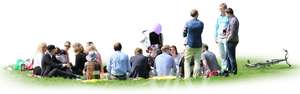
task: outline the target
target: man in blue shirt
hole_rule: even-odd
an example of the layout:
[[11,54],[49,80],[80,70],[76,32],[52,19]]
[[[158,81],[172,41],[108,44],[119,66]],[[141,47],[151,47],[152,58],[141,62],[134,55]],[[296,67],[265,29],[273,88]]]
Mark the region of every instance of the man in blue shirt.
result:
[[130,71],[131,65],[130,67],[129,59],[128,55],[124,53],[121,52],[122,47],[121,44],[122,43],[115,43],[114,46],[115,53],[111,56],[110,61],[108,63],[107,68],[108,74],[109,74],[111,78],[109,79],[121,80],[125,80],[127,79],[127,75]]
[[186,79],[190,78],[191,71],[190,68],[190,63],[193,56],[194,58],[194,65],[193,76],[195,77],[200,75],[200,59],[202,43],[202,37],[201,37],[203,30],[204,26],[203,22],[198,19],[198,11],[194,9],[191,12],[191,16],[194,18],[192,19],[186,23],[185,30],[186,33],[187,31],[187,43],[185,51],[185,55],[184,70],[184,78]]
[[227,63],[225,61],[226,47],[226,43],[225,32],[224,32],[226,29],[228,25],[229,21],[228,22],[228,18],[225,14],[225,9],[227,9],[227,5],[224,3],[223,3],[219,5],[219,9],[221,13],[221,14],[217,19],[217,21],[215,30],[214,34],[215,32],[215,40],[218,46],[220,53],[222,65],[222,71],[224,71],[228,69],[227,67]]
[[158,55],[155,59],[155,69],[157,76],[175,76],[176,72],[176,65],[174,59],[173,60],[172,55],[171,57],[169,53],[170,51],[170,47],[168,45],[164,45],[161,49],[162,50],[162,54]]

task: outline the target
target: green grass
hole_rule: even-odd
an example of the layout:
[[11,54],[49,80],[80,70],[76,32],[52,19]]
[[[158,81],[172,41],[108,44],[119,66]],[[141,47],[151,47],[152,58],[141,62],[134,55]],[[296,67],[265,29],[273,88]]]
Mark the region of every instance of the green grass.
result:
[[[82,81],[78,80],[74,80],[59,78],[34,78],[27,76],[31,73],[29,72],[11,71],[3,71],[6,76],[15,81],[26,84],[31,85],[40,86],[51,87],[55,86],[55,87],[59,86],[66,87],[64,86],[73,87],[80,87],[78,86],[87,87],[92,87],[113,88],[117,87],[128,88],[137,88],[141,87],[141,88],[157,86],[160,87],[173,87],[171,86],[178,87],[183,87],[197,85],[206,85],[223,84],[228,84],[228,82],[236,82],[248,80],[252,79],[256,79],[259,81],[260,78],[273,77],[275,77],[279,75],[282,76],[288,76],[294,74],[297,70],[297,66],[293,65],[290,69],[285,63],[274,65],[272,66],[267,68],[253,69],[246,68],[244,65],[246,64],[247,60],[246,58],[239,58],[238,61],[238,75],[231,75],[228,77],[223,77],[219,76],[210,78],[205,78],[201,77],[188,80],[179,79],[171,80],[147,80],[149,79],[133,80],[120,81],[114,80],[103,80],[92,83],[83,83]],[[254,60],[257,61],[262,61],[260,60]]]

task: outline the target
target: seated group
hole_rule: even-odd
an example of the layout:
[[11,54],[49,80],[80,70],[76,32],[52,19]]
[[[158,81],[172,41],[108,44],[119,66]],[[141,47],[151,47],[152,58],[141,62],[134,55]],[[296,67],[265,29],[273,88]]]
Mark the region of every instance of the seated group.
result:
[[[60,49],[54,45],[48,45],[45,43],[41,43],[38,48],[38,52],[33,59],[33,76],[50,77],[60,77],[74,79],[107,79],[122,80],[139,78],[160,77],[169,76],[173,76],[179,78],[184,77],[184,59],[183,55],[177,52],[176,46],[172,46],[166,45],[149,47],[147,50],[147,55],[143,55],[143,50],[140,48],[136,48],[134,52],[135,54],[131,58],[126,54],[121,51],[122,47],[121,43],[114,43],[114,53],[107,61],[106,65],[102,64],[102,59],[93,42],[88,42],[85,49],[80,43],[74,43],[72,46],[74,50],[75,56],[75,62],[72,64],[70,61],[69,54],[68,52],[72,44],[68,41],[64,45],[64,49]],[[208,50],[208,46],[206,44],[202,44],[202,49],[201,62],[201,72],[201,76],[208,77],[215,76],[219,74],[221,69],[217,62],[216,56]],[[189,66],[194,67],[193,59]]]

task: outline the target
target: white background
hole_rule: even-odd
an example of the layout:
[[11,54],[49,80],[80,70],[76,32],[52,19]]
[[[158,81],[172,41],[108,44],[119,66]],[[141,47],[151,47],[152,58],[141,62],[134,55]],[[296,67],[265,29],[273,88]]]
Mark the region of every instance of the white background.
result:
[[[112,46],[115,42],[121,42],[123,45],[123,51],[131,55],[136,47],[140,47],[139,38],[141,31],[152,28],[155,23],[160,23],[162,26],[162,31],[164,35],[164,43],[178,46],[180,52],[183,50],[183,43],[182,32],[185,22],[190,19],[189,13],[191,9],[198,9],[200,14],[199,19],[205,23],[203,35],[203,42],[208,44],[213,52],[219,55],[213,36],[216,19],[219,15],[218,5],[224,2],[234,9],[235,14],[238,18],[240,22],[240,42],[237,48],[237,56],[247,56],[252,59],[254,56],[267,58],[274,57],[282,57],[283,53],[281,49],[285,48],[289,50],[291,63],[298,64],[297,59],[300,55],[299,50],[299,16],[299,3],[295,0],[0,0],[0,21],[1,65],[13,64],[17,58],[28,58],[33,56],[39,42],[45,42],[62,47],[64,42],[68,40],[72,42],[80,42],[84,44],[88,41],[94,41],[104,60],[108,58],[113,51]],[[288,77],[279,77],[274,80],[263,80],[264,82],[258,80],[234,84],[215,86],[203,86],[197,89],[193,88],[183,89],[179,91],[187,91],[191,90],[208,92],[214,89],[219,90],[214,92],[243,93],[251,93],[272,92],[277,93],[292,92],[297,92],[296,87],[299,86],[299,75]],[[29,87],[10,82],[6,82],[5,77],[1,76],[1,89],[8,91],[18,89],[25,90]],[[35,92],[44,92],[41,90],[51,90],[53,89],[34,88],[40,90]],[[162,89],[165,92],[178,91],[176,88],[169,91]],[[3,82],[10,86],[4,86]],[[76,89],[80,90],[84,91],[88,89]],[[245,91],[249,89],[254,91]]]

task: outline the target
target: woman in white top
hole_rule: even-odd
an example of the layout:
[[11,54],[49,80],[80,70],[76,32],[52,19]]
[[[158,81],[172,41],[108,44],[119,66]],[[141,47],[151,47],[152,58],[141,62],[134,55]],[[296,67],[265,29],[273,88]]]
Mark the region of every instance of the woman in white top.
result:
[[176,46],[175,47],[174,45],[170,47],[170,51],[171,49],[170,53],[175,62],[177,71],[176,72],[176,76],[179,77],[181,72],[180,73],[181,69],[180,71],[180,65],[179,67],[182,56],[180,53],[178,53]]
[[41,73],[41,66],[42,58],[45,53],[47,49],[47,44],[43,42],[39,44],[38,47],[37,51],[33,59],[33,75],[35,76],[36,75],[40,75]]

